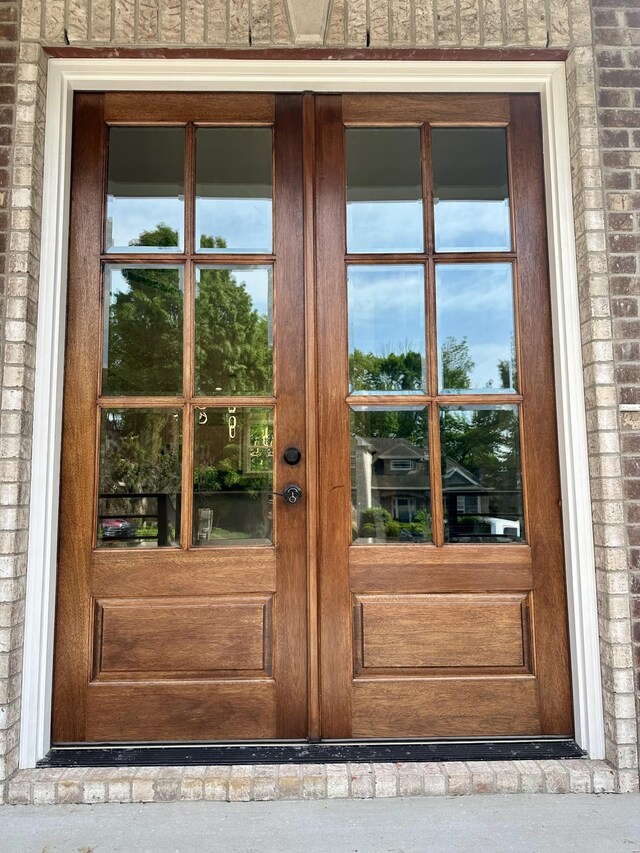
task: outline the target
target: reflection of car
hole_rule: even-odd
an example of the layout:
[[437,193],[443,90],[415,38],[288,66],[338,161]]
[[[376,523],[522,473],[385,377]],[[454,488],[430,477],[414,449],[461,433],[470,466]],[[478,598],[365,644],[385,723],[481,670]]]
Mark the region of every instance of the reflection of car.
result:
[[136,538],[136,529],[135,525],[125,519],[111,518],[104,518],[101,523],[103,539],[113,539],[126,540]]

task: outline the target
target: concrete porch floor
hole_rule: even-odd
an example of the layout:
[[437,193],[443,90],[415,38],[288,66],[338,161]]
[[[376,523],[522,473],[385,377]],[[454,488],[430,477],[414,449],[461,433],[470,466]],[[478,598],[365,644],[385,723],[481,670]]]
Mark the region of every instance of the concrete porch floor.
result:
[[278,851],[303,851],[307,853],[376,853],[383,851],[433,851],[450,853],[561,853],[640,853],[640,795],[581,794],[548,796],[523,794],[474,797],[397,798],[392,800],[342,800],[232,803],[194,802],[3,807],[0,811],[0,849],[16,853],[155,853],[211,851],[268,853]]

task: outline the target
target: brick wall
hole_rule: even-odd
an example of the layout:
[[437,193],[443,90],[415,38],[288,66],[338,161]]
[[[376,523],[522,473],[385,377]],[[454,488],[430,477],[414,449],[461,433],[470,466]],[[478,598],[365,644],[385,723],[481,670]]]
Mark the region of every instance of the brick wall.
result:
[[16,125],[16,104],[18,65],[19,2],[0,2],[0,350],[2,357],[0,364],[1,401],[0,412],[0,777],[9,773],[15,765],[15,748],[17,740],[16,722],[19,718],[18,700],[20,689],[15,673],[21,670],[19,659],[21,655],[23,610],[21,602],[25,591],[15,579],[15,553],[19,545],[14,537],[20,512],[20,496],[13,486],[16,463],[10,460],[15,451],[8,436],[11,431],[16,429],[16,424],[10,424],[10,386],[15,379],[7,365],[8,357],[6,337],[7,319],[12,307],[12,285],[9,260],[11,193]]
[[640,403],[640,19],[640,7],[635,0],[593,0],[593,10],[598,86],[598,114],[605,195],[607,247],[609,255],[610,288],[617,398],[620,408],[621,456],[625,510],[626,541],[631,580],[634,657],[639,717],[640,713],[640,410],[633,411]]
[[[317,0],[328,9],[315,34],[304,28],[301,16],[308,0],[81,0],[22,0],[22,4],[0,0],[0,26],[9,28],[9,42],[0,46],[1,89],[9,103],[15,73],[12,22],[21,4],[14,146],[8,138],[14,125],[13,107],[0,107],[0,180],[12,162],[11,199],[0,185],[0,264],[7,248],[6,264],[9,271],[1,292],[0,341],[3,357],[0,417],[0,780],[16,768],[27,538],[27,521],[40,225],[46,58],[41,45],[184,46],[293,46],[299,44],[412,47],[568,47],[567,80],[577,253],[604,694],[607,758],[619,771],[622,790],[638,786],[637,720],[635,715],[629,586],[635,574],[636,618],[640,622],[640,544],[637,539],[640,473],[637,457],[640,414],[619,412],[617,403],[627,401],[638,379],[637,254],[640,229],[639,123],[620,124],[638,106],[639,71],[636,0],[592,1],[554,0],[438,0],[436,15],[433,0]],[[591,13],[597,26],[599,90],[596,84]],[[603,203],[603,173],[607,200],[606,219]],[[597,134],[600,119],[602,152]]]

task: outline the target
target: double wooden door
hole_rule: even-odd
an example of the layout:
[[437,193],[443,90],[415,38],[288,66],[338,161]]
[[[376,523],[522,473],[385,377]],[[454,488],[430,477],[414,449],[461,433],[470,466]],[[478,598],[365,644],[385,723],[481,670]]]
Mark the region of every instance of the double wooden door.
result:
[[75,98],[53,724],[54,743],[535,735],[572,733],[539,108],[536,96],[305,95],[89,93]]

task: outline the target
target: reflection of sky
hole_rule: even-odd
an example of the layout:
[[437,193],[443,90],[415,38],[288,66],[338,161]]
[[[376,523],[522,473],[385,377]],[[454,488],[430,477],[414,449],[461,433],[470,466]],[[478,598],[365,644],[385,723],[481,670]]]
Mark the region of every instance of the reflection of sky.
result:
[[435,209],[435,242],[437,251],[509,251],[511,247],[509,209],[509,204],[508,200],[467,201],[459,200],[452,201],[436,200]]
[[391,201],[347,202],[347,251],[352,252],[419,252],[423,250],[423,230],[422,201]]
[[500,360],[512,360],[511,350],[514,332],[512,280],[511,264],[501,263],[488,264],[439,264],[436,268],[437,331],[438,337],[440,384],[442,380],[441,348],[446,338],[452,337],[459,341],[466,337],[471,358],[476,363],[471,378],[471,389],[486,389],[491,381],[494,389],[502,387],[497,365]]
[[[178,232],[179,249],[182,249],[183,217],[183,201],[182,197],[168,198],[136,198],[127,196],[121,197],[109,195],[107,201],[107,248],[111,251],[140,251],[141,247],[129,247],[129,243],[138,239],[142,231],[152,231],[161,223],[167,225]],[[150,251],[173,251],[175,247],[158,248],[154,246]],[[111,230],[111,239],[108,238]]]
[[424,314],[424,275],[422,266],[366,265],[368,266],[349,266],[349,343],[350,353],[357,349],[365,353],[373,353],[378,356],[385,356],[392,353],[420,352],[424,357],[425,345]]
[[[253,309],[261,315],[271,317],[272,313],[271,306],[271,282],[270,267],[247,267],[243,266],[233,268],[223,267],[229,271],[238,284],[244,283],[246,291],[251,297]],[[201,271],[208,268],[203,266],[197,269],[196,284],[196,298],[198,294],[197,287]],[[223,269],[220,267],[211,267],[215,269]]]
[[208,198],[199,197],[196,202],[196,241],[199,248],[201,235],[221,237],[225,240],[227,250],[270,253],[272,249],[272,200],[267,198]]

